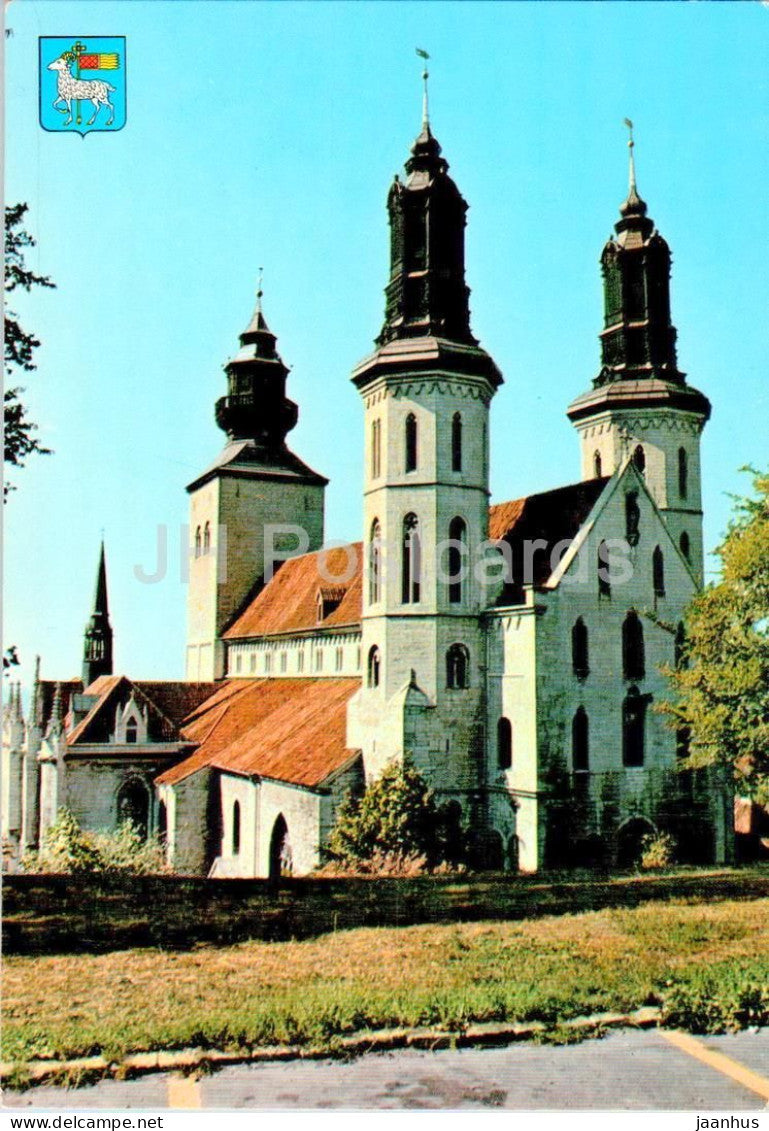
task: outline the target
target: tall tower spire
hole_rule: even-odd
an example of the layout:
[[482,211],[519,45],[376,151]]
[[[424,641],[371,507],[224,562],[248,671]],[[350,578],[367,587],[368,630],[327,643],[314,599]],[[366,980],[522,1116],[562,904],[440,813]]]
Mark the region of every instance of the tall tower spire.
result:
[[423,84],[422,123],[422,131],[429,131],[429,117],[428,86],[429,72],[427,66],[427,62],[429,59],[429,54],[423,49],[417,48],[416,52],[419,57],[423,59],[424,63],[422,74]]
[[[386,287],[385,320],[376,344],[381,346],[391,341],[432,336],[470,346],[478,345],[470,330],[469,289],[465,282],[465,256],[464,239],[467,205],[448,171],[449,166],[430,127],[427,98],[427,71],[425,63],[422,129],[412,146],[405,167],[407,176],[404,183],[396,174],[390,190],[387,203],[391,230],[390,277]],[[425,60],[427,53],[418,48],[418,54]]]
[[625,119],[629,134],[628,193],[600,259],[604,288],[604,326],[600,334],[602,364],[590,390],[573,400],[567,414],[582,436],[582,478],[613,473],[629,453],[637,457],[636,464],[645,468],[646,483],[696,577],[702,578],[702,541],[699,460],[699,436],[710,414],[709,398],[688,383],[678,364],[676,345],[677,333],[671,318],[670,287],[671,251],[647,214],[648,209],[637,188],[632,121]]
[[98,566],[93,611],[85,631],[82,676],[84,686],[88,687],[97,677],[113,674],[113,635],[109,619],[105,549],[102,539]]

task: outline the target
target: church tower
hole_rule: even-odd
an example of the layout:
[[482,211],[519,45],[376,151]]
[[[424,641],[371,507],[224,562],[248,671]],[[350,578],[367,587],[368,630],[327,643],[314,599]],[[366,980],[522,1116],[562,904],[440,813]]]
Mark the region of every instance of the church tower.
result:
[[227,443],[215,462],[186,488],[190,495],[190,554],[186,675],[191,680],[216,680],[224,675],[224,651],[221,634],[246,599],[254,594],[276,563],[294,555],[318,549],[323,543],[325,478],[306,466],[286,445],[286,436],[297,424],[298,408],[286,395],[287,368],[277,351],[275,338],[263,316],[260,287],[253,317],[240,337],[240,348],[226,367],[228,393],[215,403],[216,422],[227,435]]
[[102,540],[97,576],[93,611],[85,630],[82,675],[83,688],[87,688],[93,681],[103,675],[111,675],[113,671],[113,634],[109,619],[105,550]]
[[477,568],[488,536],[488,414],[490,401],[503,379],[495,364],[470,331],[469,290],[465,282],[464,241],[467,205],[448,173],[448,164],[430,127],[425,105],[422,128],[407,159],[405,182],[396,175],[387,199],[390,228],[390,278],[386,287],[385,320],[374,353],[357,366],[352,378],[364,402],[364,543],[366,556],[362,619],[363,685],[351,715],[351,734],[363,750],[367,776],[376,775],[388,760],[410,752],[435,789],[451,794],[478,788],[483,773],[484,745],[482,714],[485,654],[480,615],[486,604],[485,586]]
[[569,407],[568,415],[582,438],[582,479],[612,474],[627,455],[631,454],[670,530],[699,583],[703,582],[703,559],[700,460],[700,434],[710,414],[710,403],[702,393],[686,383],[685,376],[678,368],[675,329],[671,322],[670,299],[671,250],[647,214],[647,205],[638,195],[633,154],[632,124],[628,123],[631,132],[629,144],[630,162],[628,197],[620,207],[620,218],[600,257],[604,288],[604,328],[600,334],[602,367],[590,391],[579,396]]

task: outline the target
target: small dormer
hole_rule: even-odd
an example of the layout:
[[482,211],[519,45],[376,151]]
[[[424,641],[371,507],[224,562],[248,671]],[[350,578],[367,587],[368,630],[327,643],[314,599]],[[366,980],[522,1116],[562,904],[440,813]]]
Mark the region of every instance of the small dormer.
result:
[[119,744],[142,744],[148,741],[147,715],[145,710],[138,705],[133,695],[124,706],[118,706],[116,714],[114,741]]
[[322,586],[318,588],[316,595],[317,621],[319,625],[332,613],[339,607],[346,593],[346,587],[342,586]]

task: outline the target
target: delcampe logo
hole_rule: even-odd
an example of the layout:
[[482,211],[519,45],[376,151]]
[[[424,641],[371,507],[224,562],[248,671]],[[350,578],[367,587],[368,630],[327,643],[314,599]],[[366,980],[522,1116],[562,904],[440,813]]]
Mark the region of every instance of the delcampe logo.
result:
[[39,37],[39,54],[40,125],[47,131],[79,133],[82,137],[91,132],[112,132],[122,129],[126,122],[126,37],[84,37]]

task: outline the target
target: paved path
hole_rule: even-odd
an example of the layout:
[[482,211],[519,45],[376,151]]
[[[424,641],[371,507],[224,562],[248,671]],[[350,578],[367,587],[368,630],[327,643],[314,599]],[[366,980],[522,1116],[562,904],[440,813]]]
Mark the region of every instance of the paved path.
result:
[[703,1038],[659,1031],[615,1032],[603,1039],[562,1047],[519,1044],[500,1049],[469,1049],[433,1052],[411,1051],[367,1055],[348,1062],[325,1060],[229,1067],[197,1081],[160,1072],[128,1082],[106,1081],[77,1091],[46,1087],[4,1096],[5,1108],[153,1110],[168,1108],[241,1109],[493,1109],[728,1110],[769,1109],[769,1028],[759,1032]]

